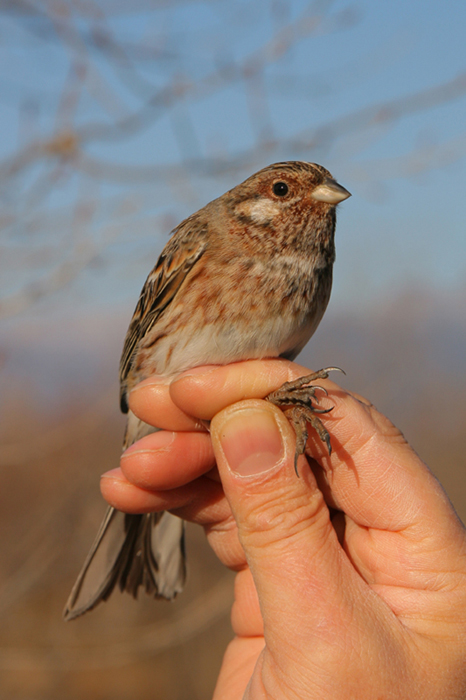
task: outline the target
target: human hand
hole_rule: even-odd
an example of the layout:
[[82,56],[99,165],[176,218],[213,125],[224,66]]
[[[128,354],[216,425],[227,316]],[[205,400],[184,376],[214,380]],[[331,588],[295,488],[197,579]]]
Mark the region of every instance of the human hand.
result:
[[[299,457],[299,480],[293,470],[295,434],[280,410],[259,398],[309,371],[285,361],[269,360],[198,369],[180,377],[169,386],[148,380],[131,392],[130,407],[142,420],[165,428],[136,443],[122,456],[121,469],[109,472],[102,481],[102,492],[112,506],[131,513],[168,509],[205,527],[209,541],[221,560],[237,572],[232,620],[235,636],[226,653],[214,698],[231,699],[404,698],[428,700],[466,698],[466,534],[443,490],[397,429],[368,403],[345,392],[332,382],[323,381],[335,410],[324,418],[332,437],[333,454],[329,457],[321,441],[310,436],[306,457]],[[211,420],[210,436],[203,431],[198,419]]]

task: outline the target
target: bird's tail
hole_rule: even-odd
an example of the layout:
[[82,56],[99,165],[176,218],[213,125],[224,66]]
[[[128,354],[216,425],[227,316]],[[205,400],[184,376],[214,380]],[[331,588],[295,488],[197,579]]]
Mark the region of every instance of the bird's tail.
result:
[[[186,576],[186,564],[184,534],[184,521],[168,512],[130,515],[109,507],[90,551],[68,599],[64,612],[64,620],[71,620],[94,608],[99,602],[107,600],[116,585],[136,598],[140,587],[148,594],[157,598],[173,599],[183,588]],[[146,434],[155,431],[149,426],[139,425],[137,430],[132,429],[130,440],[128,434],[134,425],[134,415],[129,419],[125,447]]]

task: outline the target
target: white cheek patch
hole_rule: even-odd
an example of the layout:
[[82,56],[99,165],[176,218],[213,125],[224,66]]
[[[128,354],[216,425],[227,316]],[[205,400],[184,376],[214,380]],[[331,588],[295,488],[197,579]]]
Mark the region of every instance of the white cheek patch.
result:
[[265,224],[271,222],[275,216],[276,216],[281,212],[281,208],[279,204],[268,199],[264,198],[258,200],[246,202],[243,203],[237,207],[237,213],[244,215],[251,219],[258,224]]

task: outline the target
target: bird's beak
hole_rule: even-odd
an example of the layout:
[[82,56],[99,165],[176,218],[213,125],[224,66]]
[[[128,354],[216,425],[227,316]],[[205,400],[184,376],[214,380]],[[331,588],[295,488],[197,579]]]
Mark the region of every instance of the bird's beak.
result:
[[351,196],[351,193],[339,184],[334,179],[327,178],[323,183],[316,187],[310,195],[313,199],[335,205]]

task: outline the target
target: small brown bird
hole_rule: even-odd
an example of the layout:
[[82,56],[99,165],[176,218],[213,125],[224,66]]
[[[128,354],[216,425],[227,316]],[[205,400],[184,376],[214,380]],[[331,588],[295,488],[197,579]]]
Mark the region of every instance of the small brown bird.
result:
[[[189,217],[176,228],[144,286],[127,333],[120,364],[121,408],[128,417],[123,449],[157,429],[142,422],[128,408],[128,395],[134,386],[153,374],[173,378],[183,371],[203,364],[224,364],[248,359],[278,357],[294,359],[315,331],[326,309],[330,296],[335,255],[334,236],[337,204],[351,195],[322,166],[304,162],[283,162],[268,166]],[[150,596],[172,599],[182,590],[186,576],[183,521],[169,513],[126,515],[110,507],[68,600],[64,614],[66,620],[77,617],[109,597],[116,584],[136,597],[141,585]],[[331,449],[328,433],[316,414],[326,412],[313,407],[311,400],[317,387],[307,385],[315,379],[326,377],[330,367],[286,385],[266,398],[278,405],[292,407],[285,411],[297,432],[297,455],[304,452],[308,421]]]

